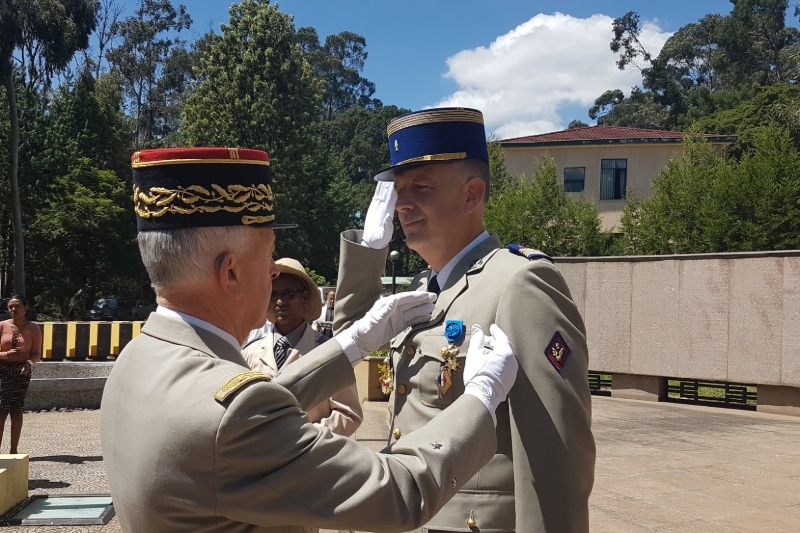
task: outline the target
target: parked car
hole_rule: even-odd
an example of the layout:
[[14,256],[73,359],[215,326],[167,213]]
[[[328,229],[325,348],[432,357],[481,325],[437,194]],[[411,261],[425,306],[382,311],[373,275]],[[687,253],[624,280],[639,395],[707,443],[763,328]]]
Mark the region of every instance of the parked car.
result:
[[[8,303],[11,298],[2,298],[0,301],[0,321],[6,320],[10,318],[8,311]],[[29,305],[26,319],[33,321],[37,320],[37,313],[33,306]]]
[[89,321],[95,320],[114,321],[144,320],[155,310],[156,305],[143,300],[137,300],[117,298],[99,298],[84,314],[82,319]]

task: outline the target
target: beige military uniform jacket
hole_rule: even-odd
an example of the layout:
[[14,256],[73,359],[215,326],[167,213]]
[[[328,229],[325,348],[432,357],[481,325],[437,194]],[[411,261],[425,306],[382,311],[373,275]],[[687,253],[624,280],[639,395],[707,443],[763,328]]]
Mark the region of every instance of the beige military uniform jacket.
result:
[[[486,334],[494,322],[507,334],[519,362],[519,373],[507,400],[497,409],[497,453],[421,531],[549,533],[588,533],[588,499],[593,485],[595,446],[591,430],[591,400],[588,385],[588,358],[584,323],[557,268],[547,260],[531,261],[502,247],[499,237],[492,235],[465,255],[448,277],[436,303],[432,321],[409,329],[391,342],[391,359],[394,371],[394,389],[389,402],[392,413],[393,443],[398,443],[458,401],[463,392],[463,359],[466,355],[472,324],[478,323]],[[361,233],[351,230],[343,233],[338,281],[335,328],[337,332],[365,313],[379,296],[381,288],[379,279],[385,268],[386,250],[374,250],[358,245]],[[466,332],[457,343],[461,368],[452,375],[452,386],[442,395],[435,382],[443,359],[441,349],[449,344],[444,334],[447,319],[463,320]],[[425,290],[428,271],[415,277],[409,290]],[[466,527],[471,514],[477,526]],[[557,333],[564,345],[556,345]]]
[[101,444],[113,500],[123,531],[131,533],[183,532],[299,532],[298,523],[311,527],[397,532],[415,528],[429,520],[493,455],[497,445],[491,416],[478,399],[467,395],[442,414],[439,420],[379,454],[310,422],[303,409],[318,404],[338,390],[355,382],[352,367],[335,339],[324,344],[271,380],[249,371],[238,349],[216,335],[162,315],[151,314],[140,335],[124,348],[107,380],[101,406]]
[[[306,413],[311,421],[327,427],[334,433],[345,436],[351,436],[359,427],[363,419],[363,414],[355,383],[336,392],[333,396],[306,410]],[[273,352],[275,342],[273,332],[268,331],[262,337],[246,346],[242,351],[242,355],[250,369],[260,371],[272,378],[277,377],[278,371]],[[302,355],[308,353],[330,339],[314,331],[310,325],[306,323],[303,335],[295,348],[291,349],[284,364],[284,368],[300,359]]]

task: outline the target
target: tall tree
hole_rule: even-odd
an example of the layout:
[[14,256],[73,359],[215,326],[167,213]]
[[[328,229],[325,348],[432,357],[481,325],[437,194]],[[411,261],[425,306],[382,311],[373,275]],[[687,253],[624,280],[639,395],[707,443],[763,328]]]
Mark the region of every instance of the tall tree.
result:
[[188,143],[194,145],[216,145],[264,149],[271,154],[271,167],[276,185],[276,215],[279,219],[303,224],[304,231],[286,232],[286,236],[279,241],[280,253],[304,260],[310,255],[309,232],[326,221],[309,219],[309,202],[315,201],[322,178],[310,171],[309,155],[314,147],[313,127],[318,117],[322,85],[312,72],[297,42],[292,19],[265,0],[244,0],[230,7],[230,23],[221,25],[222,34],[210,36],[199,62],[198,77],[202,80],[186,101],[183,112],[183,133]]
[[[190,27],[193,21],[182,4],[175,8],[169,0],[141,0],[134,15],[112,25],[111,32],[120,39],[120,43],[108,51],[107,58],[113,69],[121,74],[129,104],[129,112],[133,115],[134,149],[159,143],[163,137],[174,131],[175,126],[170,126],[170,121],[174,120],[175,112],[170,110],[169,98],[172,94],[184,92],[182,87],[175,88],[175,82],[186,76],[185,42],[176,35]],[[165,76],[166,69],[166,82],[160,82]]]
[[15,50],[23,48],[22,57],[28,60],[27,65],[22,65],[21,74],[33,83],[46,79],[69,64],[76,51],[88,47],[88,37],[95,27],[96,0],[63,0],[57,1],[35,0],[0,0],[0,73],[8,101],[10,120],[9,150],[10,154],[9,180],[11,192],[14,229],[15,271],[15,291],[24,295],[26,291],[25,276],[25,253],[18,179],[19,119],[16,97],[15,76],[17,71],[13,56]]
[[313,27],[302,27],[297,32],[297,39],[313,71],[325,84],[325,92],[322,99],[323,118],[330,121],[336,114],[354,106],[370,107],[380,103],[372,99],[375,89],[375,84],[361,76],[368,55],[366,51],[366,40],[360,35],[347,31],[327,36],[324,43],[320,45],[319,36]]
[[88,48],[83,53],[84,61],[86,68],[90,69],[97,79],[104,70],[102,67],[108,48],[113,47],[113,43],[116,36],[114,30],[117,26],[119,19],[123,12],[123,6],[115,0],[100,0],[97,16],[97,24],[93,33],[94,39],[97,44],[96,53],[94,49]]

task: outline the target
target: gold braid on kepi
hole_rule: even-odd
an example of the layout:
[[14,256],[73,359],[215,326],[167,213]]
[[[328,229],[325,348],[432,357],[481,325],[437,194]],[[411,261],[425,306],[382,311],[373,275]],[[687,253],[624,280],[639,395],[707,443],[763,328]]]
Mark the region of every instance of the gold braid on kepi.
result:
[[274,212],[274,199],[268,153],[260,150],[222,147],[204,147],[200,148],[174,148],[136,151],[132,156],[134,204],[138,231],[153,231],[193,227],[241,225],[278,229],[293,228],[296,224],[276,224]]
[[474,159],[488,162],[488,151],[483,116],[479,110],[463,108],[438,108],[409,113],[396,118],[390,122],[387,128],[391,166],[380,171],[374,178],[378,181],[393,181],[395,173],[417,166],[439,163],[445,163],[468,159]]

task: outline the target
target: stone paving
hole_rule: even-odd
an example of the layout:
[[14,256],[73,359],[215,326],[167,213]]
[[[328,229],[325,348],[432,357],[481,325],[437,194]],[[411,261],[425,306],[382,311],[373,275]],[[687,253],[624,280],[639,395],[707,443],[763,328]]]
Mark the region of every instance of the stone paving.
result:
[[[681,532],[704,533],[797,533],[800,529],[800,418],[722,409],[634,401],[594,397],[593,425],[598,451],[595,485],[590,502],[591,533],[677,533]],[[99,411],[26,413],[20,452],[30,454],[30,494],[108,493],[98,437]],[[367,403],[365,407],[365,422],[357,436],[359,441],[376,450],[382,449],[387,426],[385,403]],[[2,528],[3,532],[120,532],[117,520],[113,519],[107,526]],[[7,437],[1,450],[7,451]]]

